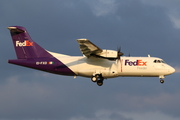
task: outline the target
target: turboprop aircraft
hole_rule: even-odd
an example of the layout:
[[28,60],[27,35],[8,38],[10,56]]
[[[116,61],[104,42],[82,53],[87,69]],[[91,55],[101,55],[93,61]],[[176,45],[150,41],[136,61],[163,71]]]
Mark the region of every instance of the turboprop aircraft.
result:
[[123,54],[120,49],[116,51],[112,50],[101,49],[87,39],[77,39],[78,44],[79,42],[81,52],[83,53],[83,56],[72,56],[51,52],[44,49],[31,39],[27,31],[24,27],[18,26],[12,26],[8,27],[10,31],[12,38],[17,57],[17,59],[8,60],[9,63],[22,66],[39,70],[47,72],[61,75],[74,76],[74,77],[79,76],[91,78],[93,82],[97,83],[97,85],[102,86],[104,79],[117,77],[121,76],[134,77],[159,77],[161,83],[164,83],[164,76],[169,75],[175,72],[174,68],[164,62],[161,58],[153,57],[147,56],[149,57],[127,57],[123,56]]

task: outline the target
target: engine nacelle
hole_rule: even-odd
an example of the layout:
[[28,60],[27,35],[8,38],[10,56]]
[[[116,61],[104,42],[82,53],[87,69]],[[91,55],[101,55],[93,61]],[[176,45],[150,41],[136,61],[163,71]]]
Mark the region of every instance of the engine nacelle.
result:
[[100,53],[99,56],[110,58],[117,58],[117,51],[113,50],[109,50],[103,49],[103,52]]

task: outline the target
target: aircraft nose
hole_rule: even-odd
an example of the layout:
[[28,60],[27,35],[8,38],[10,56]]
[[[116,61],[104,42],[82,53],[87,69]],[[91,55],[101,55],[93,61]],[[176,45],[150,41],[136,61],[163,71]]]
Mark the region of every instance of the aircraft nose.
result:
[[175,72],[175,69],[174,68],[170,66],[169,71],[171,74]]

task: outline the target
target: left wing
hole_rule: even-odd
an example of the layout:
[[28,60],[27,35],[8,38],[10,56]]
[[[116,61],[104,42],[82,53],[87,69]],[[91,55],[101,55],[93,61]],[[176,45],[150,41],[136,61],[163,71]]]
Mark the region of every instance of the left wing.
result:
[[87,57],[89,57],[93,55],[100,55],[103,51],[103,50],[95,45],[90,41],[87,39],[77,39],[78,44],[79,42],[81,52]]

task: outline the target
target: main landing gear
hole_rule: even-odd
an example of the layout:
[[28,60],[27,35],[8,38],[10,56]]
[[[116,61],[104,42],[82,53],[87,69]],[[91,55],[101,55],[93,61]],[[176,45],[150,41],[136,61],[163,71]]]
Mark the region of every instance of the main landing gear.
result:
[[91,82],[96,82],[98,86],[102,86],[103,85],[103,81],[104,79],[101,74],[97,74],[94,76],[92,76],[91,80],[93,81]]

